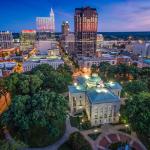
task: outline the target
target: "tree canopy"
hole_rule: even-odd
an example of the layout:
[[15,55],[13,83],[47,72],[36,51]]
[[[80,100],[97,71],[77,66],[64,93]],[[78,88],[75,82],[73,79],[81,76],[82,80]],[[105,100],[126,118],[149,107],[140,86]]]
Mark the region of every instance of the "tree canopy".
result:
[[[71,76],[71,72],[68,66],[62,66],[55,70],[47,64],[42,64],[33,69],[31,72],[21,74],[15,73],[11,75],[3,80],[6,86],[6,88],[12,95],[12,99],[11,104],[8,110],[2,115],[1,122],[2,124],[7,126],[8,128],[17,133],[20,133],[22,137],[26,136],[24,139],[28,139],[30,142],[32,135],[28,137],[32,133],[31,130],[36,129],[40,130],[43,129],[47,130],[47,134],[50,134],[53,139],[59,136],[62,129],[60,126],[64,126],[65,122],[67,107],[67,100],[59,94],[67,90],[67,86],[72,80]],[[36,131],[34,137],[38,138],[38,131]],[[43,141],[42,136],[40,134],[42,141]]]
[[126,103],[125,107],[123,111],[123,115],[128,121],[132,128],[139,133],[145,135],[150,136],[150,130],[149,126],[150,120],[150,93],[146,92],[142,92],[142,93],[135,95],[134,96],[129,98],[126,102]]

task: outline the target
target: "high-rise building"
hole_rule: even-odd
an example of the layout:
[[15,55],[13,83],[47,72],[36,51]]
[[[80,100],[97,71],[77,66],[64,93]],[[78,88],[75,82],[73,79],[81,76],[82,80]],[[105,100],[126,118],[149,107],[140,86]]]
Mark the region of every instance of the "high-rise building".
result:
[[36,20],[37,31],[40,32],[49,32],[54,33],[55,31],[55,16],[52,8],[51,7],[50,16],[48,17],[37,17]]
[[21,37],[21,51],[25,51],[32,50],[34,47],[35,49],[36,35],[36,31],[34,30],[22,30]]
[[14,47],[13,38],[12,33],[8,31],[6,32],[0,32],[0,49],[9,49]]
[[75,51],[78,56],[87,56],[87,57],[95,55],[96,51],[96,41],[97,37],[98,19],[98,14],[96,9],[94,8],[86,7],[84,8],[76,8],[75,11],[74,22],[75,22],[74,26],[75,30]]
[[62,24],[62,34],[64,35],[68,35],[70,31],[69,25],[68,21],[64,21]]

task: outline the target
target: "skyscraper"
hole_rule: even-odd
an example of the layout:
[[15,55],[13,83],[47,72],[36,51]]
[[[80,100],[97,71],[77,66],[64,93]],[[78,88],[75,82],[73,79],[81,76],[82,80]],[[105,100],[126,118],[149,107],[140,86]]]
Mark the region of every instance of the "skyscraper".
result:
[[62,24],[62,34],[64,35],[68,35],[70,31],[69,25],[68,21],[64,21]]
[[55,31],[55,18],[54,13],[52,8],[51,7],[50,16],[48,17],[37,17],[36,20],[37,31],[40,32],[49,32],[54,33]]
[[74,27],[75,25],[75,51],[78,56],[88,56],[86,57],[94,56],[96,52],[96,42],[97,36],[98,18],[98,14],[96,9],[94,8],[86,7],[84,8],[76,8],[75,10],[74,23],[75,21]]

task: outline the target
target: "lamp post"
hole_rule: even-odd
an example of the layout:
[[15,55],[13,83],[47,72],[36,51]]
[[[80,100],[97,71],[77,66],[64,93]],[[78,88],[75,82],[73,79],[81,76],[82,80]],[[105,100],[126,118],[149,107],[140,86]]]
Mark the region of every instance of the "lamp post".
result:
[[125,124],[126,130],[126,134],[127,132],[127,130],[129,126],[128,124]]
[[98,133],[98,129],[95,128],[94,131],[94,137],[96,140],[96,134]]

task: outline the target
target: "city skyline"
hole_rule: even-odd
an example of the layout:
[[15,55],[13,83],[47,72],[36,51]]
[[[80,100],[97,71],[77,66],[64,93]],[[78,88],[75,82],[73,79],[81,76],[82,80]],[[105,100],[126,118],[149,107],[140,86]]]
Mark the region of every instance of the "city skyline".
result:
[[98,12],[99,16],[99,22],[98,31],[101,32],[134,31],[150,31],[150,22],[148,17],[150,16],[150,2],[144,2],[141,0],[134,0],[136,1],[128,0],[116,0],[112,2],[111,0],[101,0],[99,3],[99,0],[87,1],[86,2],[82,0],[77,1],[73,0],[71,4],[66,0],[58,1],[60,0],[40,0],[37,2],[34,0],[30,1],[28,0],[24,0],[20,1],[18,0],[13,1],[13,2],[9,0],[1,2],[2,6],[0,13],[1,22],[0,23],[0,30],[9,30],[13,32],[19,32],[23,29],[36,29],[36,17],[41,16],[48,16],[51,8],[52,7],[56,16],[56,32],[61,32],[61,25],[63,21],[69,21],[71,31],[74,31],[74,16],[75,8],[88,6],[96,8]]

